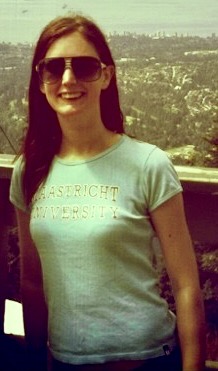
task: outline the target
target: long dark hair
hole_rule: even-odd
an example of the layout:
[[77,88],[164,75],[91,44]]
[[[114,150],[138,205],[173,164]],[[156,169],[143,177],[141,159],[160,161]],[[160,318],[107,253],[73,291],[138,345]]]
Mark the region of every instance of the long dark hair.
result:
[[[32,63],[32,69],[29,87],[29,106],[28,127],[22,151],[24,159],[23,187],[25,198],[27,205],[31,202],[32,198],[39,186],[47,177],[53,157],[59,150],[62,136],[58,120],[56,114],[47,102],[45,95],[41,93],[39,80],[35,67],[41,59],[45,57],[47,51],[54,41],[70,33],[77,31],[89,42],[93,44],[102,62],[107,65],[113,65],[115,69],[115,64],[105,36],[92,20],[80,15],[69,15],[71,16],[59,17],[50,22],[43,30],[36,45]],[[113,132],[124,133],[123,122],[123,116],[120,108],[119,97],[115,72],[107,89],[102,91],[100,99],[101,115],[102,121],[106,128]]]

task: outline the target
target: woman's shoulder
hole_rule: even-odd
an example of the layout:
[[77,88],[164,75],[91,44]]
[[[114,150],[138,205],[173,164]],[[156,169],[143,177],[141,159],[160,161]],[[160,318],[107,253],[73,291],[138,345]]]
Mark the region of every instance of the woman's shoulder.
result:
[[152,162],[156,162],[168,160],[168,156],[166,152],[161,149],[154,144],[149,143],[126,135],[125,137],[125,141],[126,149],[129,154],[131,154],[131,157],[141,162],[142,160],[145,164],[148,161]]
[[23,155],[19,155],[15,157],[13,164],[12,177],[11,182],[17,181],[22,179],[25,165],[24,157]]
[[151,151],[155,148],[159,148],[156,145],[149,143],[128,135],[126,134],[125,133],[124,137],[126,144],[131,146],[135,148],[136,149],[144,151]]
[[25,162],[24,163],[24,158],[21,154],[21,156],[16,157],[12,174],[10,188],[10,200],[14,206],[24,211],[27,211],[27,207],[25,202],[23,190],[23,174]]
[[24,167],[24,157],[22,153],[21,155],[17,155],[14,160],[14,165],[13,169],[16,171],[23,171]]

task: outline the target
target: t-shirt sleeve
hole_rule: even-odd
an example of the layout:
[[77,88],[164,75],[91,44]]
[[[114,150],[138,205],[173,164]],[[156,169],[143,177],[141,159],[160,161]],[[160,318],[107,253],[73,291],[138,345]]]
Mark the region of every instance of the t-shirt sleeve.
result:
[[145,165],[144,172],[144,178],[145,192],[147,204],[147,210],[152,211],[158,207],[163,203],[168,200],[175,195],[182,192],[182,187],[175,169],[171,161],[166,153],[157,147],[154,148],[147,160]]
[[26,204],[22,187],[22,179],[24,164],[22,160],[22,157],[19,157],[15,163],[15,165],[12,174],[10,186],[10,193],[9,198],[10,196],[10,201],[16,208],[20,209],[25,212],[29,212],[29,209]]

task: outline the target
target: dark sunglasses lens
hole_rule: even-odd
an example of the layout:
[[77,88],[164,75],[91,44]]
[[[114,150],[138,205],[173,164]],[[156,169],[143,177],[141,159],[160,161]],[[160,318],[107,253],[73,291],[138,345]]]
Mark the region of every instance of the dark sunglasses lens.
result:
[[72,59],[72,66],[75,77],[79,80],[88,82],[97,80],[100,77],[101,73],[101,64],[99,60],[93,57],[76,57]]
[[[85,57],[73,57],[71,60],[71,66],[76,79],[83,81],[89,82],[94,81],[100,78],[102,69],[101,66],[101,62],[97,58],[93,57],[83,56]],[[65,68],[65,58],[53,58],[49,59],[46,59],[39,63],[38,67],[38,71],[40,79],[45,83],[51,84],[56,82],[62,78]]]
[[44,60],[41,66],[41,74],[40,72],[41,80],[44,82],[50,83],[58,81],[62,76],[64,71],[65,66],[65,62],[63,58],[55,58],[57,59]]

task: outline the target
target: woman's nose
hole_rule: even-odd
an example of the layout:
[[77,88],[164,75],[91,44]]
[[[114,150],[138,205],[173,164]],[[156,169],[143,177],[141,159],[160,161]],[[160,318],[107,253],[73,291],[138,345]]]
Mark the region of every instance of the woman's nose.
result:
[[67,66],[64,71],[62,77],[62,83],[65,84],[73,84],[77,82],[77,80],[74,74],[72,67],[69,67]]

